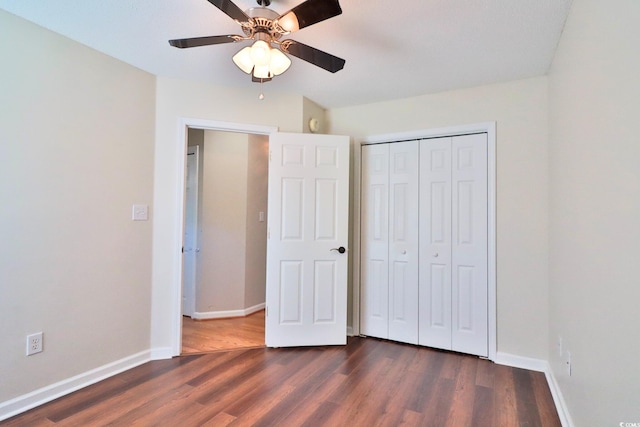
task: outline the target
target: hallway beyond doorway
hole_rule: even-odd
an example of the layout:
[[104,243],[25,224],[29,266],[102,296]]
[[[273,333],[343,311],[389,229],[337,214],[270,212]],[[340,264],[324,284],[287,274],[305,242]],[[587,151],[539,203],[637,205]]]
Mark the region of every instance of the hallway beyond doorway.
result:
[[205,320],[194,320],[183,315],[182,322],[182,346],[181,355],[203,353],[224,350],[261,347],[265,347],[264,332],[265,311],[262,310],[245,317]]

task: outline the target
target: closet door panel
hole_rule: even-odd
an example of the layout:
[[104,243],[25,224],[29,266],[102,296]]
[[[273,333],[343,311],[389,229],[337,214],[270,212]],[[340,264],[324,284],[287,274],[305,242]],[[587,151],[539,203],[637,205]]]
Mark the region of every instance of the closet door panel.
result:
[[488,357],[487,292],[488,281],[487,276],[487,222],[488,218],[487,205],[487,145],[486,134],[453,137],[452,142],[452,318],[452,350]]
[[451,349],[451,198],[451,138],[439,138],[420,141],[420,204],[419,237],[420,241],[419,302],[420,309],[419,320],[419,344],[444,349]]
[[389,296],[389,213],[389,144],[362,146],[362,190],[361,239],[361,332],[365,335],[382,338],[389,338],[388,327],[389,318],[388,314]]
[[418,343],[418,222],[418,178],[419,154],[417,141],[404,142],[389,144],[389,228],[389,339],[416,344]]

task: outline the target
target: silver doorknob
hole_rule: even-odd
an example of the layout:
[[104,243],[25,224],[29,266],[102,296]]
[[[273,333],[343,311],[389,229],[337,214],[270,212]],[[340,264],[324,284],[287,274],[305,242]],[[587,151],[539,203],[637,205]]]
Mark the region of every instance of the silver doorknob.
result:
[[401,253],[403,255],[404,255],[408,252],[406,250],[402,250]]
[[440,255],[438,253],[434,253],[433,256],[433,257],[437,257]]

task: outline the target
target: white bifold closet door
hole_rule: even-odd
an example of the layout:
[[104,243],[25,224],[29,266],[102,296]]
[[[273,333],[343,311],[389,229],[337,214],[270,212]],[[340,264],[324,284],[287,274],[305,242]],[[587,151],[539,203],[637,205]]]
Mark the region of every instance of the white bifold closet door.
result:
[[487,149],[486,134],[479,134],[426,140],[420,144],[420,279],[419,344],[429,346],[488,357],[488,310],[487,247],[488,243],[487,178]]
[[388,339],[409,343],[418,344],[418,288],[416,284],[418,280],[418,235],[416,231],[418,227],[418,176],[419,158],[418,145],[416,141],[410,141],[390,144],[389,151],[390,166],[389,175],[389,334]]
[[487,134],[479,134],[366,146],[362,146],[362,217],[361,268],[362,283],[361,332],[366,335],[484,356],[488,356],[487,277]]
[[388,208],[389,188],[389,144],[362,146],[361,157],[361,198],[362,202],[361,227],[362,232],[361,245],[361,315],[361,332],[365,335],[388,339],[389,335],[389,218]]
[[366,146],[362,147],[363,175],[362,193],[366,204],[364,210],[369,213],[363,216],[362,221],[366,243],[362,245],[362,281],[368,285],[363,287],[362,326],[363,334],[371,336],[418,344],[418,233],[418,174],[419,158],[417,141],[397,143]]

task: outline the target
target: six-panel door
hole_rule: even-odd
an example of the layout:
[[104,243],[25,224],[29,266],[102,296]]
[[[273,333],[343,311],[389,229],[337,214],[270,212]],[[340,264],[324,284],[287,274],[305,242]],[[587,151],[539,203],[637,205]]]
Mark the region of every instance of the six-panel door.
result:
[[266,345],[271,347],[346,344],[346,339],[348,240],[349,170],[349,137],[339,136],[277,133],[270,137],[270,142],[268,230]]
[[488,206],[487,201],[487,134],[478,134],[362,147],[362,259],[361,264],[362,284],[362,334],[484,356],[488,356],[487,277]]

